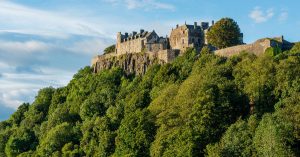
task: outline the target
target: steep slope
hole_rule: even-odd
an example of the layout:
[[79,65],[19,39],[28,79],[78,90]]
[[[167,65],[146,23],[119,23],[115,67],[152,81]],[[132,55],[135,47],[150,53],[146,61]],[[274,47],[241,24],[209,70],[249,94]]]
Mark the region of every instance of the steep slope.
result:
[[250,54],[244,54],[230,58],[219,57],[206,51],[198,54],[193,50],[188,50],[183,56],[176,58],[174,62],[161,65],[153,63],[143,76],[127,74],[122,68],[114,67],[110,69],[103,69],[95,74],[91,67],[85,67],[77,73],[66,87],[55,89],[50,87],[40,90],[33,104],[24,104],[6,121],[0,122],[0,156],[161,156],[299,156],[300,134],[300,125],[299,121],[300,111],[299,96],[300,90],[300,51],[298,43],[293,49],[278,54],[270,53],[258,57]]

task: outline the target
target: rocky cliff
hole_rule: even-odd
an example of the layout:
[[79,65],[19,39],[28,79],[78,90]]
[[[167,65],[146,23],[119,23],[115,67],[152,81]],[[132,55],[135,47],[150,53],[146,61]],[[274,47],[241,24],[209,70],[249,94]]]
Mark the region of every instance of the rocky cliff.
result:
[[118,56],[108,56],[110,57],[104,56],[97,56],[96,61],[93,65],[94,65],[94,72],[96,73],[104,69],[109,69],[113,67],[121,67],[125,72],[130,73],[134,73],[138,75],[142,75],[147,71],[148,67],[154,64],[162,64],[166,63],[162,60],[160,60],[155,56],[151,55],[147,53],[133,53],[131,54],[126,54]]

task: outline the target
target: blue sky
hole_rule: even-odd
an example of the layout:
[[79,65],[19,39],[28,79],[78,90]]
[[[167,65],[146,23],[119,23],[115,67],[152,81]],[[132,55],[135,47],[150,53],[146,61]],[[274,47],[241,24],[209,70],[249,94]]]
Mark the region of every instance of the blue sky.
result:
[[154,29],[159,35],[164,36],[169,34],[171,29],[177,24],[184,24],[185,21],[191,24],[194,22],[217,20],[223,17],[230,17],[236,20],[244,34],[244,40],[247,44],[260,38],[284,35],[285,39],[295,42],[300,40],[300,34],[298,29],[300,26],[300,15],[297,9],[300,5],[300,1],[294,0],[285,1],[283,0],[86,0],[82,1],[68,0],[0,0],[0,120],[7,119],[11,113],[15,111],[22,102],[32,102],[38,90],[44,87],[51,86],[58,87],[66,85],[76,71],[81,68],[90,64],[90,60],[95,54],[100,54],[104,48],[114,43],[116,32],[120,31],[125,32],[137,31],[142,28],[150,31]]

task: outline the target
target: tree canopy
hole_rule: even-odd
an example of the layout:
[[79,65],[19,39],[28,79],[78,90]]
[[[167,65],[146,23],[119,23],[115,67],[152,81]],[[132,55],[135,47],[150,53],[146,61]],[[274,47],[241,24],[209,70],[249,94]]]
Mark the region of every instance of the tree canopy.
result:
[[220,49],[241,44],[242,44],[240,39],[241,35],[241,33],[240,29],[238,25],[233,19],[229,18],[222,18],[222,19],[216,22],[210,29],[207,34],[207,37],[208,43]]
[[116,45],[112,45],[104,49],[104,54],[108,54],[116,51],[115,50]]
[[18,109],[9,119],[0,123],[0,156],[6,157],[49,156],[97,156],[101,157],[112,156],[152,156],[156,157],[165,156],[209,156],[213,157],[224,156],[300,156],[300,50],[297,43],[292,50],[258,56],[244,53],[230,58],[219,57],[206,50],[198,54],[195,50],[191,49],[171,63],[151,66],[144,76],[129,75],[121,69],[116,67],[94,74],[89,66],[78,71],[68,85],[57,89],[50,87],[40,90],[34,102],[30,104],[24,103]]

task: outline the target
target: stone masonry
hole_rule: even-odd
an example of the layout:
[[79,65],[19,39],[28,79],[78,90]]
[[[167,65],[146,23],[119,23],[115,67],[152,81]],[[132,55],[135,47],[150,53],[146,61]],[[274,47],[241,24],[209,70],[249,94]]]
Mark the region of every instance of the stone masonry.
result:
[[171,30],[170,37],[162,37],[158,36],[154,30],[151,32],[145,31],[142,29],[138,32],[127,33],[127,32],[123,34],[119,31],[117,34],[116,48],[114,53],[96,56],[92,60],[92,66],[101,65],[99,62],[104,62],[104,59],[114,58],[128,54],[133,54],[142,53],[153,57],[157,60],[162,63],[169,63],[180,54],[184,53],[187,48],[194,48],[199,52],[205,44],[205,34],[209,29],[211,27],[208,22],[202,22],[199,26],[195,21],[193,25],[184,24],[183,26],[176,25],[176,28]]
[[282,49],[283,50],[290,49],[293,45],[293,44],[285,40],[284,40],[283,36],[279,37],[271,38],[266,38],[260,39],[255,42],[251,44],[240,45],[226,48],[224,49],[217,50],[214,52],[216,55],[228,57],[235,55],[237,55],[242,52],[246,52],[254,54],[258,56],[263,54],[266,50],[267,49],[271,47],[278,47]]

